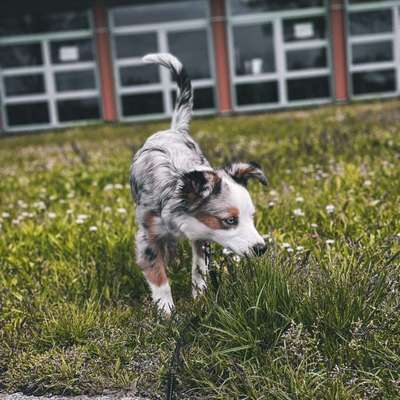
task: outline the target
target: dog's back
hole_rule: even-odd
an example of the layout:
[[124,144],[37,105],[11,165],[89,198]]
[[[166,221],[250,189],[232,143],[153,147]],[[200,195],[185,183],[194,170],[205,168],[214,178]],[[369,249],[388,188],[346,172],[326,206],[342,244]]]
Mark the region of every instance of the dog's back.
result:
[[142,205],[157,212],[161,212],[164,202],[171,197],[176,189],[178,180],[182,173],[198,168],[205,167],[209,168],[209,164],[203,155],[198,145],[188,134],[190,120],[192,115],[193,101],[193,94],[190,81],[181,63],[173,56],[169,54],[156,54],[143,57],[145,62],[160,64],[170,69],[178,85],[179,90],[171,126],[169,130],[156,133],[148,138],[144,145],[135,155],[131,169],[131,188],[137,205]]

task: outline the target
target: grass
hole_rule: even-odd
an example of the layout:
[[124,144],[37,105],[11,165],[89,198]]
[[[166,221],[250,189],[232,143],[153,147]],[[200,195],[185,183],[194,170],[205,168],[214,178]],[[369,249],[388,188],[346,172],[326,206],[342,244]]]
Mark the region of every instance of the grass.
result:
[[127,182],[131,156],[149,134],[166,126],[166,122],[140,125],[100,125],[44,134],[2,139],[0,147],[0,390],[7,392],[21,391],[28,394],[94,394],[112,390],[125,390],[154,398],[164,394],[176,342],[182,345],[179,361],[175,364],[178,398],[205,399],[392,399],[400,397],[400,217],[400,120],[399,101],[395,101],[285,113],[195,120],[191,131],[215,167],[234,158],[261,162],[271,183],[267,190],[255,184],[250,188],[257,207],[257,227],[267,238],[271,249],[265,257],[249,262],[224,257],[215,246],[216,282],[198,302],[190,299],[190,246],[182,244],[170,273],[178,314],[170,320],[162,320],[150,303],[148,290],[134,260],[134,211]]

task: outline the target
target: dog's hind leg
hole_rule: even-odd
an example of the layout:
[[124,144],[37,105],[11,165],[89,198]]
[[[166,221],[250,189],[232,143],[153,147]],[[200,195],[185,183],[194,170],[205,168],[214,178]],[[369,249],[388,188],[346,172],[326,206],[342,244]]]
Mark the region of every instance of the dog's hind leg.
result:
[[162,243],[154,239],[150,230],[142,226],[141,226],[136,235],[136,256],[138,265],[140,266],[143,272],[151,291],[153,300],[157,305],[159,309],[168,315],[170,314],[174,307],[171,290],[168,280],[166,271],[165,252]]
[[208,267],[205,260],[204,241],[193,241],[192,244],[192,294],[194,298],[195,298],[204,291],[207,287],[206,280],[206,276],[208,272]]

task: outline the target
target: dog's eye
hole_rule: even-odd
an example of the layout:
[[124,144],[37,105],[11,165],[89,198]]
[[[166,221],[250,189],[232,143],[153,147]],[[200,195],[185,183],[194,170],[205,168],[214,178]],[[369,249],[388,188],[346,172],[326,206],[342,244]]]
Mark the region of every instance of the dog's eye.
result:
[[230,217],[223,220],[227,225],[237,225],[238,223],[238,218],[236,217]]

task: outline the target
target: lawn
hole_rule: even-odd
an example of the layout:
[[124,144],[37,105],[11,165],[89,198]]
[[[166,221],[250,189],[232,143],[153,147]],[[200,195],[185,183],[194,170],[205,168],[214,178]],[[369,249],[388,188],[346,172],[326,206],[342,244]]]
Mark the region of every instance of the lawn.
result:
[[169,270],[177,312],[169,321],[160,317],[149,301],[149,292],[134,259],[134,211],[128,183],[131,155],[151,132],[167,127],[168,122],[128,125],[100,125],[0,140],[0,391],[33,394],[94,394],[112,390],[124,390],[152,398],[163,397],[169,384],[180,399],[389,399],[400,398],[400,101],[392,101],[251,116],[196,119],[191,130],[213,165],[220,166],[233,159],[259,161],[271,183],[266,189],[254,183],[250,188],[257,208],[256,224],[269,243],[269,252],[257,261],[237,260],[213,246],[215,274],[206,294],[194,303],[190,296],[190,247],[184,242]]

